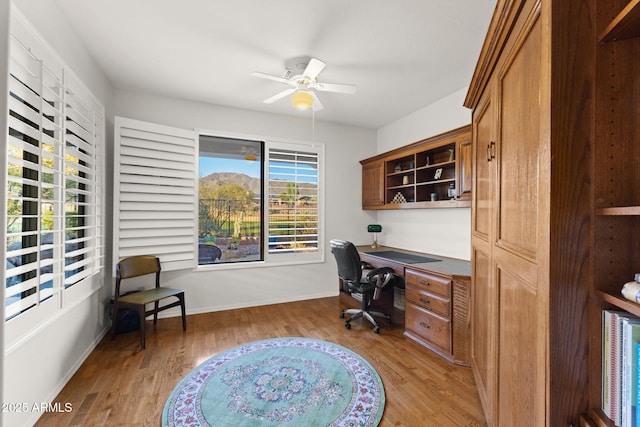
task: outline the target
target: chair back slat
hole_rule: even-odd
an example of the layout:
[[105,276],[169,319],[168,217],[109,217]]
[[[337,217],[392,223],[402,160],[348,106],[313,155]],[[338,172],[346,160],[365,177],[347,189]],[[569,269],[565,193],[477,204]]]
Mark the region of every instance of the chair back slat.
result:
[[157,257],[144,255],[146,256],[134,256],[123,259],[116,265],[116,278],[121,279],[125,279],[144,275],[154,273],[159,273],[161,268],[160,263]]

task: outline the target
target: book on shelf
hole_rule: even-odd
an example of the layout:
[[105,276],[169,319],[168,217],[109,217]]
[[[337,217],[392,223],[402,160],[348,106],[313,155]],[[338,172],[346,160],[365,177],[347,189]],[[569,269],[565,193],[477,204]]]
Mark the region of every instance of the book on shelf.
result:
[[620,426],[637,426],[638,422],[636,418],[636,396],[637,392],[636,385],[637,374],[636,376],[637,367],[636,344],[640,343],[640,319],[635,316],[627,314],[621,315],[622,343],[621,352],[622,356],[621,393]]
[[614,425],[623,427],[634,426],[640,427],[640,388],[638,384],[640,380],[640,365],[638,361],[640,357],[640,318],[623,311],[603,310],[602,317],[602,410]]
[[610,383],[609,376],[611,368],[610,351],[610,334],[611,330],[610,326],[611,322],[610,310],[603,310],[602,315],[602,410],[606,416],[610,418],[611,411],[610,398],[610,391],[609,387]]

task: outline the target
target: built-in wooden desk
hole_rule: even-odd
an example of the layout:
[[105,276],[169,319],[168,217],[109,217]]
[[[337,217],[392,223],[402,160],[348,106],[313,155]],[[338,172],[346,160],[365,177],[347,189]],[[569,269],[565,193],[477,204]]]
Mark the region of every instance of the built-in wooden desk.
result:
[[[470,275],[471,267],[469,261],[389,247],[357,246],[361,259],[376,268],[385,266],[393,268],[394,272],[405,279],[405,335],[454,363],[468,366],[470,361]],[[378,303],[379,308],[393,310],[393,292],[387,291]],[[341,299],[351,305],[360,304],[347,294],[341,293]],[[410,259],[403,259],[403,255],[408,255]],[[427,258],[429,262],[420,262]]]

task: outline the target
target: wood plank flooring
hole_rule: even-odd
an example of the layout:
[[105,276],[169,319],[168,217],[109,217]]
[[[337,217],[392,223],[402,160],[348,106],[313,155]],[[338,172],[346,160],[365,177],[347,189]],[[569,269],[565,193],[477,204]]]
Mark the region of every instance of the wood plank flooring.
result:
[[108,335],[90,355],[53,402],[72,403],[73,410],[68,413],[44,413],[36,426],[159,426],[165,402],[175,385],[195,367],[214,355],[246,342],[267,338],[295,336],[326,340],[342,345],[358,353],[373,365],[383,381],[386,398],[385,412],[379,426],[456,426],[486,426],[483,413],[470,368],[453,365],[404,337],[401,312],[394,314],[394,323],[390,326],[382,321],[380,335],[373,333],[368,323],[354,320],[352,330],[347,330],[339,316],[341,306],[337,297],[187,316],[187,332],[182,331],[180,318],[160,319],[156,328],[148,320],[146,350],[140,350],[138,332],[119,335],[111,342]]

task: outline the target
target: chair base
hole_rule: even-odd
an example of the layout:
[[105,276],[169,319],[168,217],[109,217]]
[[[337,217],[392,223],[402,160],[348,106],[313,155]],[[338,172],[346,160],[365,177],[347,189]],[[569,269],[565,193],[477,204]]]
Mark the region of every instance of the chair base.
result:
[[352,316],[345,320],[345,326],[347,329],[351,329],[350,321],[360,318],[365,318],[374,325],[373,331],[379,334],[380,328],[374,317],[385,318],[390,325],[391,321],[391,316],[381,312],[358,309],[346,309],[341,311],[340,317],[344,318],[346,314],[352,314]]

